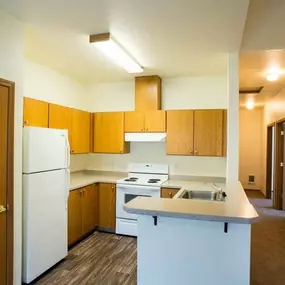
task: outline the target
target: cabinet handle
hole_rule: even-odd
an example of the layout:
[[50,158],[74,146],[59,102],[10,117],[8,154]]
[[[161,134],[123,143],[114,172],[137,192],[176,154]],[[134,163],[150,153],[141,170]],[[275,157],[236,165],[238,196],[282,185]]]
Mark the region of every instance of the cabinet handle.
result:
[[123,152],[121,149],[120,151],[121,155]]
[[27,125],[28,124],[28,120],[24,120],[24,125]]
[[144,131],[143,127],[142,129],[141,127],[141,131]]
[[198,153],[198,151],[196,150],[194,152],[196,156]]
[[171,191],[169,194],[170,198],[174,197],[173,196],[173,193]]
[[148,131],[148,128],[146,128],[146,131]]
[[191,150],[190,149],[189,154],[193,154],[193,151]]

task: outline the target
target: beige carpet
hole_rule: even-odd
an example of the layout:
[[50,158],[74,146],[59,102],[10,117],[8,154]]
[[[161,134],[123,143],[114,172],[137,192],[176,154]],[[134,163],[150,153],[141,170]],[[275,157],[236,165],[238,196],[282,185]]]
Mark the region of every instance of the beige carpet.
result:
[[254,206],[260,216],[260,220],[252,226],[252,241],[251,264],[251,285],[285,285],[285,212],[272,209],[272,201],[264,198],[264,196],[258,191],[246,191],[247,194],[251,202]]

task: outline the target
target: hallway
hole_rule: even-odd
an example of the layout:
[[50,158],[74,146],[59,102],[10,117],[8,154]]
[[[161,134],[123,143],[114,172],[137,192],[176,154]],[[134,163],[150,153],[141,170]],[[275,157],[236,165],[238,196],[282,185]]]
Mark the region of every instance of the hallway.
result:
[[252,240],[251,273],[251,285],[281,285],[285,284],[285,212],[272,209],[272,201],[264,198],[264,196],[258,191],[246,191],[251,203],[252,203],[260,216],[260,220],[252,226]]

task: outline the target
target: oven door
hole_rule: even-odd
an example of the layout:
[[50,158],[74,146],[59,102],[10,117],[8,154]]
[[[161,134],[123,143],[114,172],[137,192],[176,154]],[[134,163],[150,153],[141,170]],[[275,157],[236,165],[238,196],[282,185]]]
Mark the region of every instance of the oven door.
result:
[[160,187],[139,186],[135,185],[123,185],[117,184],[117,188],[116,209],[116,217],[119,218],[131,219],[135,220],[137,219],[137,215],[127,213],[123,208],[124,204],[127,203],[137,197],[160,197]]

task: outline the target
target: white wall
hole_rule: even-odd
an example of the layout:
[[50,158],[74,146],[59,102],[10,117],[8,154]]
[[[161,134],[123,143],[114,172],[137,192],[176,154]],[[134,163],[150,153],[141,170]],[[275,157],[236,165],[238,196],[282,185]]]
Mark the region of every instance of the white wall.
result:
[[[130,154],[119,155],[103,154],[90,154],[88,157],[88,169],[100,170],[127,171],[127,167],[130,162],[169,163],[171,174],[175,174],[199,176],[218,176],[225,177],[226,173],[226,158],[173,156],[166,155],[166,147],[165,143],[131,143],[131,150]],[[200,109],[227,108],[227,86],[226,77],[219,77],[166,78],[162,80],[162,109]],[[89,103],[91,111],[121,111],[134,110],[134,81],[129,82],[109,83],[97,84],[89,87]]]
[[15,82],[15,127],[14,134],[15,132],[14,159],[14,284],[16,285],[21,284],[21,258],[22,246],[21,242],[22,238],[22,157],[22,128],[23,100],[22,96],[23,86],[23,71],[22,69],[24,61],[24,28],[22,23],[0,10],[0,36],[1,40],[0,47],[0,78],[1,78]]
[[[252,110],[240,109],[240,128],[239,135],[240,133],[239,146],[239,179],[245,189],[256,189],[261,190],[263,181],[262,157],[263,146],[262,148],[263,140],[263,135],[264,130],[263,121],[263,108],[257,108]],[[248,175],[255,175],[255,184],[248,184]]]
[[88,111],[88,104],[87,100],[88,96],[86,96],[85,87],[73,79],[56,71],[45,66],[39,64],[28,59],[25,60],[24,79],[24,96],[27,97],[41,100],[65,106],[84,110]]
[[[88,97],[86,93],[85,87],[73,79],[54,70],[27,59],[25,60],[24,77],[24,96],[65,106],[88,111],[89,110]],[[87,165],[86,155],[71,155],[70,170],[75,171],[86,169]]]

